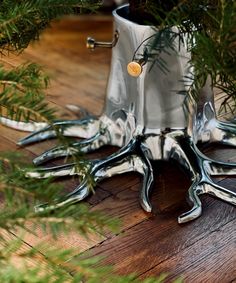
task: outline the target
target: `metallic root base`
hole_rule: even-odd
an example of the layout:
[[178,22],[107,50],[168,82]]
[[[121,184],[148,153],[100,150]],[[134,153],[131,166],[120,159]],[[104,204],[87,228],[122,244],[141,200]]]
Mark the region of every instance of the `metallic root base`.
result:
[[[154,181],[152,168],[149,160],[147,157],[147,152],[139,137],[131,140],[129,144],[116,153],[106,158],[98,160],[90,161],[87,168],[89,174],[96,183],[106,178],[119,174],[130,172],[137,172],[143,175],[143,185],[140,194],[140,203],[144,210],[148,212],[152,210],[151,204],[149,198],[150,190]],[[63,198],[58,200],[53,204],[45,204],[36,207],[36,211],[53,210],[57,208],[75,203],[84,199],[88,196],[91,191],[89,181],[84,173],[78,171],[78,166],[73,163],[65,165],[40,169],[26,173],[26,177],[36,178],[59,177],[71,175],[80,175],[83,179],[79,186],[74,191]]]
[[99,128],[99,120],[95,117],[90,116],[77,120],[68,120],[56,121],[50,125],[46,123],[42,122],[21,122],[9,119],[4,117],[0,117],[0,123],[11,128],[21,131],[31,132],[33,133],[20,140],[18,142],[19,145],[26,145],[37,142],[57,137],[58,132],[64,136],[73,137],[90,138],[98,132]]
[[[184,223],[198,218],[202,212],[202,204],[199,196],[203,194],[209,194],[214,196],[231,204],[236,205],[236,193],[232,192],[225,188],[214,183],[210,176],[236,175],[236,163],[226,163],[213,160],[207,157],[201,153],[186,132],[186,130],[174,130],[167,132],[163,132],[159,135],[142,135],[136,136],[125,146],[119,151],[104,159],[91,161],[88,164],[88,172],[94,179],[95,183],[112,176],[128,172],[137,172],[143,175],[143,184],[140,193],[140,204],[145,211],[151,212],[152,208],[150,200],[150,194],[153,184],[154,179],[152,166],[149,160],[151,159],[168,161],[171,159],[175,160],[188,174],[192,182],[192,184],[188,190],[187,199],[192,208],[178,217],[178,223]],[[90,193],[89,181],[82,172],[79,172],[75,164],[69,164],[48,168],[39,169],[27,173],[27,177],[35,178],[58,177],[73,175],[80,175],[83,179],[79,186],[71,193],[62,198],[57,200],[52,204],[44,204],[36,207],[36,211],[51,210],[80,201],[86,198]],[[155,144],[155,149],[151,146]]]
[[[47,139],[56,138],[58,134],[69,137],[73,137],[84,138],[81,141],[72,143],[70,147],[59,146],[52,148],[38,156],[33,161],[34,165],[38,165],[53,159],[60,157],[70,156],[70,155],[81,152],[84,153],[88,153],[100,148],[105,145],[123,146],[125,137],[124,132],[124,125],[120,126],[120,124],[114,122],[104,115],[98,118],[90,116],[77,120],[68,120],[56,121],[52,124],[49,125],[45,123],[31,122],[19,122],[2,117],[0,117],[0,123],[11,128],[21,131],[32,132],[31,134],[18,141],[18,145],[23,146],[33,143],[40,142]],[[124,112],[122,110],[118,112]]]
[[[196,142],[200,141],[204,143],[204,142],[217,143],[230,146],[236,146],[236,122],[227,122],[219,121],[216,117],[216,113],[214,108],[214,104],[210,101],[204,103],[201,111],[197,111],[195,121],[194,127],[195,131]],[[212,92],[212,89],[207,91]],[[213,97],[213,92],[210,96]]]

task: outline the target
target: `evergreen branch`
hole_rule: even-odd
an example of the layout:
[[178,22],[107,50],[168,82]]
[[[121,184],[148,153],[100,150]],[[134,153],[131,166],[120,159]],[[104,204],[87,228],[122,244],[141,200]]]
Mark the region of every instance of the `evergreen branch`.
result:
[[[0,222],[0,228],[8,231],[11,233],[15,231],[19,232],[18,227],[22,228],[30,233],[34,233],[36,227],[40,227],[46,234],[51,233],[56,238],[62,233],[67,233],[75,230],[86,236],[88,232],[95,231],[103,232],[103,227],[117,228],[117,221],[95,211],[91,211],[84,205],[79,205],[67,207],[62,210],[56,210],[53,214],[45,211],[44,213],[34,213],[31,208],[37,201],[37,196],[41,200],[41,195],[37,190],[42,190],[47,197],[47,180],[42,183],[29,179],[23,183],[23,172],[16,169],[21,168],[25,161],[12,163],[7,154],[1,158],[0,175],[0,182],[5,201],[5,205],[0,208],[1,215]],[[67,250],[58,248],[53,248],[44,243],[26,251],[20,252],[23,242],[20,238],[10,242],[2,233],[0,236],[0,282],[25,282],[29,283],[38,282],[42,283],[59,282],[81,282],[84,280],[89,283],[101,282],[108,283],[142,283],[157,283],[164,282],[164,276],[140,281],[135,275],[129,276],[119,276],[112,272],[111,268],[100,266],[100,258],[83,259],[76,257],[77,253],[76,250]],[[15,266],[13,259],[18,256],[21,260],[20,267]],[[37,262],[37,266],[30,265],[33,259]],[[44,250],[45,254],[40,253],[39,250]],[[15,185],[18,184],[17,190]],[[95,266],[99,264],[99,268]]]
[[47,27],[49,26],[52,20],[66,14],[70,14],[74,12],[75,7],[92,10],[97,9],[100,5],[100,1],[92,0],[83,1],[83,0],[34,0],[22,1],[14,0],[2,0],[0,7],[0,48],[3,50],[19,51],[27,47],[30,42],[39,38],[39,34]]
[[[82,259],[75,257],[76,251],[72,249],[68,250],[64,249],[53,248],[47,245],[40,245],[36,248],[29,249],[28,251],[18,252],[17,257],[20,258],[22,263],[20,267],[16,267],[14,264],[14,259],[16,258],[16,251],[22,247],[23,242],[17,239],[10,242],[2,248],[0,250],[0,281],[6,283],[53,283],[65,283],[79,283],[77,282],[96,283],[162,283],[166,282],[167,275],[164,274],[155,278],[141,279],[137,279],[135,275],[117,275],[111,267],[104,266],[102,267],[96,267],[94,266],[100,264],[100,258],[96,258]],[[39,254],[38,249],[48,250],[45,255]],[[179,279],[173,281],[173,283],[180,283],[183,281]]]
[[[0,160],[0,189],[3,195],[4,200],[4,204],[1,208],[0,228],[8,230],[16,229],[18,227],[25,229],[29,229],[25,224],[24,219],[28,221],[32,222],[32,231],[34,231],[34,225],[39,225],[46,231],[53,234],[55,236],[61,232],[64,232],[76,229],[83,235],[87,235],[88,232],[95,231],[103,232],[104,227],[108,227],[112,230],[116,230],[119,221],[113,219],[112,221],[106,216],[98,212],[89,211],[88,207],[82,204],[66,207],[62,209],[58,209],[53,212],[48,211],[37,213],[34,212],[34,206],[43,202],[52,202],[59,197],[62,190],[57,184],[52,184],[50,179],[42,180],[37,180],[37,182],[30,178],[25,178],[25,171],[30,170],[29,168],[23,167],[24,162],[16,161],[12,162],[9,157],[3,156]],[[14,153],[14,158],[16,157]]]
[[43,74],[41,68],[34,64],[26,64],[10,70],[6,70],[3,66],[0,66],[0,85],[2,85],[0,92],[0,111],[1,117],[4,113],[5,109],[7,110],[6,115],[13,119],[19,120],[22,119],[29,120],[29,119],[38,121],[41,120],[49,122],[53,120],[54,116],[53,114],[54,110],[48,106],[45,102],[43,102],[45,95],[44,91],[48,84],[48,77]]
[[[213,0],[206,0],[208,1],[198,0],[193,1],[187,0],[170,1],[170,8],[167,12],[164,5],[160,5],[160,2],[151,1],[148,6],[151,15],[156,17],[155,25],[158,21],[156,34],[149,41],[144,43],[144,52],[140,56],[147,61],[151,61],[158,64],[162,71],[166,73],[167,69],[165,62],[161,61],[160,54],[175,49],[177,57],[179,47],[175,45],[176,40],[183,41],[185,39],[187,50],[191,56],[189,63],[189,67],[195,71],[191,79],[192,81],[188,91],[186,101],[192,100],[197,101],[199,96],[199,92],[206,82],[207,77],[211,78],[213,87],[225,91],[226,98],[222,103],[221,111],[226,105],[230,108],[229,103],[233,102],[235,106],[236,96],[236,73],[235,69],[236,59],[236,37],[235,33],[236,19],[236,5],[235,1]],[[174,35],[172,26],[179,30]],[[235,110],[234,105],[231,109]]]

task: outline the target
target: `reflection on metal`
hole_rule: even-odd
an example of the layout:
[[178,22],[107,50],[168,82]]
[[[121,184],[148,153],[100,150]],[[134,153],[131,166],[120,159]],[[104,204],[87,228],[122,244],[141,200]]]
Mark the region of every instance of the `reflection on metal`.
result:
[[[112,51],[112,60],[110,74],[107,89],[106,105],[102,115],[98,118],[90,117],[72,121],[59,121],[49,126],[42,123],[29,124],[2,119],[3,123],[21,130],[36,131],[18,143],[22,145],[43,140],[47,138],[55,137],[56,131],[60,131],[63,135],[81,137],[85,139],[72,145],[71,148],[57,147],[49,150],[34,160],[35,165],[58,157],[67,156],[78,151],[89,152],[97,149],[104,145],[116,145],[122,149],[104,159],[89,161],[86,170],[94,179],[96,183],[103,179],[119,174],[134,171],[143,175],[143,185],[140,191],[140,203],[145,211],[150,212],[152,208],[150,201],[150,194],[154,180],[152,166],[149,160],[175,160],[187,172],[192,183],[189,189],[187,198],[191,206],[190,210],[179,217],[179,223],[187,222],[201,216],[202,206],[199,196],[203,194],[209,194],[236,206],[236,194],[214,183],[211,176],[236,175],[236,163],[225,163],[210,159],[200,152],[197,146],[197,142],[216,142],[228,145],[236,145],[236,125],[218,121],[215,112],[212,89],[209,79],[199,95],[200,99],[197,105],[191,105],[188,118],[183,110],[184,97],[179,93],[187,87],[183,84],[182,78],[189,75],[188,61],[189,57],[184,44],[180,47],[178,55],[171,50],[161,55],[163,60],[167,62],[169,71],[166,76],[156,64],[149,73],[151,62],[146,62],[142,67],[142,71],[138,77],[134,78],[130,77],[127,72],[127,64],[132,60],[133,54],[143,41],[155,33],[153,27],[141,25],[131,22],[127,19],[128,11],[127,5],[114,10],[114,31],[119,31],[119,37]],[[27,173],[27,177],[37,178],[56,177],[75,175],[81,175],[82,181],[79,186],[71,193],[51,204],[46,204],[36,207],[37,211],[52,209],[80,201],[87,197],[90,192],[89,182],[84,171],[80,172],[76,164],[67,164],[54,167],[37,169]]]

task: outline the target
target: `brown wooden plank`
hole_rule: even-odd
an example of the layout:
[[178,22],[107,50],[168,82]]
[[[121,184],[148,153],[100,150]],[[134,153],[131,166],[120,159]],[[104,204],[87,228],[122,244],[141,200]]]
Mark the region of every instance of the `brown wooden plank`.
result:
[[[136,225],[144,220],[149,218],[151,215],[143,211],[139,203],[139,195],[137,191],[132,190],[132,187],[127,189],[123,190],[115,195],[110,196],[112,197],[107,198],[98,204],[99,205],[94,206],[92,210],[96,211],[100,211],[110,217],[118,219],[121,221],[121,224],[119,233],[127,229]],[[113,235],[110,231],[106,231],[105,236],[108,237]]]
[[[43,231],[41,227],[37,225],[32,226],[32,225],[29,221],[27,227],[34,231],[35,235],[25,232],[24,242],[31,244],[29,245],[35,246],[42,242],[49,243],[53,246],[63,248],[70,248],[77,247],[79,252],[86,250],[96,245],[101,242],[106,238],[97,233],[92,233],[88,235],[88,239],[82,236],[76,231],[72,231],[66,235],[63,234],[59,235],[57,239],[54,239],[50,233]],[[13,143],[8,141],[4,138],[0,136],[1,151],[17,150],[17,146]],[[31,155],[29,151],[21,149],[19,150],[23,153],[26,153],[26,158],[29,158],[29,161],[32,157],[32,153]],[[16,234],[17,235],[21,235],[23,231],[20,228]],[[73,183],[68,181],[66,186],[71,187]]]
[[[162,164],[162,174],[157,174],[160,169],[160,165],[156,167],[154,166],[155,184],[154,184],[151,196],[151,200],[153,207],[153,213],[145,213],[140,205],[139,198],[139,193],[142,186],[142,181],[136,184],[128,183],[121,189],[114,192],[112,191],[112,196],[107,198],[94,207],[93,210],[98,210],[103,212],[111,217],[119,218],[121,221],[121,231],[124,231],[151,217],[155,217],[154,214],[170,214],[180,208],[185,198],[186,190],[188,182],[177,168],[173,165],[171,166],[166,163]],[[175,182],[171,179],[165,177],[175,174]],[[110,185],[112,190],[115,188],[115,184],[111,183]],[[127,181],[127,176],[120,176],[120,177]],[[112,236],[109,232],[105,236]],[[120,180],[118,184],[122,184]],[[174,183],[174,189],[172,188]]]
[[105,180],[99,183],[99,187],[100,187],[105,190],[114,195],[132,186],[137,185],[137,187],[140,183],[140,178],[138,174],[134,173],[126,173],[124,174],[115,176],[111,178]]
[[[44,273],[48,274],[48,272],[53,271],[48,263],[48,259],[39,251],[35,248],[36,252],[34,256],[22,257],[22,255],[31,251],[32,247],[32,246],[24,242],[24,239],[21,239],[20,246],[14,254],[12,254],[11,258],[9,258],[11,264],[18,269],[26,272],[30,268],[39,268],[40,266],[40,274],[43,275]],[[1,236],[9,243],[16,240],[17,241],[20,239],[13,234],[14,233],[3,231],[1,231]],[[61,263],[56,263],[63,270],[65,276],[68,276],[68,280],[71,279],[71,275],[66,267],[67,266],[63,267]],[[21,237],[23,238],[23,236],[21,233]]]
[[[106,256],[104,263],[114,265],[116,269],[119,273],[126,273],[135,272],[138,274],[142,274],[174,255],[203,239],[204,240],[211,233],[218,230],[224,225],[235,219],[236,215],[235,209],[231,206],[213,199],[204,197],[203,206],[204,204],[204,212],[202,217],[195,221],[186,225],[178,225],[176,219],[181,211],[177,211],[171,215],[158,215],[139,224],[128,230],[124,233],[106,241],[99,246],[91,250],[90,253],[95,256]],[[214,248],[210,243],[207,242],[207,249]],[[189,261],[192,257],[192,254],[189,254]]]
[[139,277],[141,278],[145,278],[163,273],[167,273],[170,274],[167,279],[169,283],[175,278],[182,277],[185,282],[193,282],[197,283],[204,282],[209,283],[213,282],[217,283],[232,282],[236,274],[236,238],[235,234],[236,230],[235,226],[236,224],[236,220],[234,220],[224,225],[223,225],[218,229],[182,251],[178,252],[176,255],[161,263]]

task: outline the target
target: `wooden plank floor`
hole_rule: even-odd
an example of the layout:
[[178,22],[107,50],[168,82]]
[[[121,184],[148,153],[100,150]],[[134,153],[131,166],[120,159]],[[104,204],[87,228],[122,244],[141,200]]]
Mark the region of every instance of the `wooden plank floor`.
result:
[[[140,278],[157,275],[164,272],[169,274],[168,281],[181,275],[185,282],[236,282],[236,208],[210,197],[203,197],[203,213],[202,217],[188,224],[182,225],[177,225],[177,216],[186,209],[185,196],[189,183],[185,175],[172,164],[164,164],[155,163],[155,184],[152,199],[154,210],[152,215],[144,213],[138,202],[138,194],[142,179],[136,174],[127,174],[107,180],[99,184],[96,189],[96,194],[88,198],[87,202],[91,205],[91,209],[99,210],[122,220],[121,232],[117,234],[106,232],[102,235],[92,235],[89,240],[84,239],[77,233],[73,233],[66,237],[61,237],[54,241],[50,235],[43,235],[39,229],[38,236],[29,235],[25,240],[25,248],[36,245],[41,240],[49,241],[51,245],[67,247],[75,247],[79,253],[89,251],[90,255],[106,256],[104,263],[112,264],[119,273],[123,274],[135,272]],[[112,36],[112,25],[110,17],[103,18],[93,17],[72,17],[56,23],[42,36],[41,41],[31,46],[20,56],[14,56],[10,59],[4,58],[9,63],[17,65],[25,60],[32,60],[43,65],[52,78],[51,86],[48,92],[48,99],[58,107],[62,117],[70,119],[71,115],[64,109],[65,104],[76,104],[88,109],[92,113],[98,115],[102,112],[104,101],[106,82],[109,70],[111,50],[101,49],[91,52],[85,49],[85,41],[88,34],[102,40],[110,40]],[[16,141],[26,134],[1,126],[0,138],[1,150],[16,150],[25,152],[30,160],[35,156],[53,145],[56,141],[47,141],[29,146],[23,149],[16,146]],[[218,146],[217,151],[209,148],[206,152],[211,156],[217,157],[222,160],[231,160],[236,161],[236,149],[223,149]],[[226,185],[231,189],[235,189],[236,179],[221,179],[216,181]],[[100,157],[112,152],[116,148],[107,148],[99,151],[95,156]],[[76,180],[61,180],[68,188],[72,188],[76,184]]]

